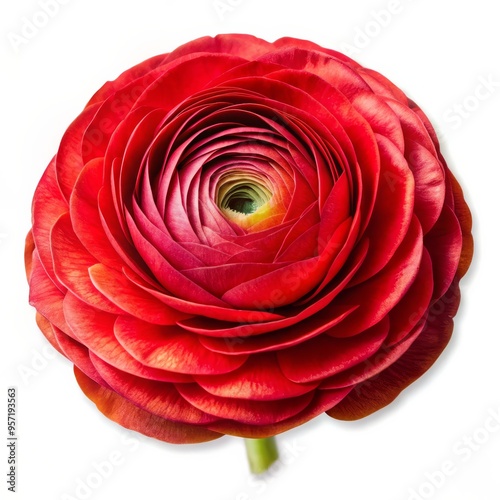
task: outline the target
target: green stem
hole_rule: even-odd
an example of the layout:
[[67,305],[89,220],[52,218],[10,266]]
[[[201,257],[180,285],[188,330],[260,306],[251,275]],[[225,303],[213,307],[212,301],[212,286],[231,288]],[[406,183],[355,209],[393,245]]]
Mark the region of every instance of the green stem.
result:
[[256,474],[260,474],[268,470],[271,465],[277,460],[279,456],[276,441],[274,437],[258,439],[244,439],[246,448],[249,465],[252,473]]

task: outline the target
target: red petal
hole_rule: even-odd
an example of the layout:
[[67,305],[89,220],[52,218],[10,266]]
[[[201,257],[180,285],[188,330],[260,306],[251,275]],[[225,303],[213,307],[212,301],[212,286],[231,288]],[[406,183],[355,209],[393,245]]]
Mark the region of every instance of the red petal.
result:
[[399,151],[403,152],[405,147],[404,140],[404,136],[399,118],[396,114],[381,97],[370,92],[361,92],[353,97],[352,103],[355,108],[369,123],[372,128],[374,133],[385,138],[393,143],[393,144]]
[[185,319],[190,316],[169,307],[146,291],[132,283],[121,271],[116,271],[101,264],[95,264],[89,268],[89,275],[92,282],[96,289],[119,308],[123,311],[147,322],[155,324],[168,325],[174,325],[179,321]]
[[205,88],[210,81],[234,67],[246,62],[244,58],[226,54],[212,54],[202,53],[182,57],[173,61],[163,70],[161,75],[142,94],[134,104],[135,109],[144,106],[156,109],[170,110],[184,100]]
[[103,101],[113,96],[118,91],[129,84],[139,79],[148,73],[165,63],[168,54],[162,54],[160,55],[154,56],[136,65],[120,74],[115,80],[106,82],[94,95],[89,102],[87,106]]
[[430,314],[422,332],[401,358],[378,375],[357,386],[344,400],[331,410],[327,412],[332,417],[344,420],[352,420],[362,418],[376,411],[392,402],[400,393],[404,389],[414,381],[422,376],[436,360],[448,343],[453,329],[453,318],[459,303],[459,294],[458,285],[454,284],[440,300],[438,314]]
[[181,373],[201,375],[227,373],[240,367],[246,360],[248,356],[229,356],[210,351],[201,344],[196,336],[176,326],[163,326],[153,325],[134,318],[122,316],[117,319],[114,330],[117,339],[124,348],[139,361],[147,366],[159,369]]
[[329,331],[329,335],[336,337],[350,337],[362,331],[379,322],[403,297],[415,279],[421,262],[423,248],[421,228],[416,218],[414,217],[406,236],[392,258],[382,271],[367,281],[346,290],[340,294],[328,309],[335,316],[351,308],[355,305],[360,305],[355,314],[351,314],[343,321]]
[[389,321],[387,317],[367,330],[353,337],[338,339],[322,335],[291,348],[277,352],[280,368],[287,378],[298,383],[304,383],[321,380],[359,364],[377,351],[387,336],[389,329]]
[[92,362],[90,361],[88,349],[80,343],[69,336],[62,331],[55,327],[52,327],[56,340],[64,356],[70,360],[76,366],[88,376],[96,382],[100,384],[106,385],[106,383],[96,370]]
[[212,423],[217,419],[197,409],[180,396],[174,384],[148,380],[126,373],[113,367],[91,353],[91,359],[99,373],[110,387],[129,401],[140,408],[159,417],[179,422],[201,425]]
[[385,344],[391,346],[401,341],[409,335],[416,325],[424,321],[430,304],[434,287],[433,272],[433,263],[426,248],[424,246],[420,267],[417,276],[406,294],[396,306],[389,312],[390,324],[390,331]]
[[119,314],[123,312],[102,295],[93,285],[90,279],[88,269],[96,263],[95,258],[90,255],[85,249],[80,242],[73,231],[69,214],[65,214],[58,219],[51,233],[51,239],[55,272],[59,280],[66,285],[68,289],[85,302],[92,306],[110,313]]
[[[327,82],[334,88],[339,90],[346,96],[351,97],[361,91],[367,91],[371,89],[359,75],[357,71],[355,71],[344,61],[339,60],[336,53],[334,57],[319,52],[307,50],[293,46],[293,47],[280,49],[272,52],[259,58],[259,62],[278,64],[295,70],[305,75],[309,73],[317,76]],[[325,51],[321,47],[320,50]]]
[[54,348],[60,353],[64,356],[64,353],[55,336],[53,330],[52,325],[44,316],[37,312],[36,315],[36,321],[37,325],[45,337]]
[[50,322],[62,330],[67,331],[68,327],[63,314],[63,301],[65,294],[59,290],[59,289],[48,276],[42,266],[39,259],[37,249],[33,253],[33,261],[29,292],[29,303]]
[[376,201],[368,227],[364,234],[370,241],[370,250],[361,268],[352,284],[359,283],[368,279],[381,270],[389,261],[399,247],[407,232],[413,216],[414,200],[414,183],[413,176],[402,153],[388,140],[384,137],[378,135],[376,136],[380,154],[381,170]]
[[82,151],[84,148],[90,150],[94,147],[94,136],[82,143],[83,139],[85,133],[90,134],[95,129],[87,130],[97,112],[98,112],[100,104],[95,104],[86,108],[72,123],[68,128],[63,136],[56,158],[57,180],[65,199],[69,201],[73,189],[79,174],[84,166],[84,161],[82,157]]
[[173,308],[191,315],[196,315],[205,318],[212,318],[217,320],[241,323],[248,322],[257,322],[269,320],[282,319],[284,316],[268,311],[260,311],[226,308],[228,307],[220,307],[207,304],[192,302],[170,295],[164,291],[153,288],[140,277],[128,270],[124,268],[124,274],[135,284],[169,306]]
[[169,61],[191,54],[202,52],[207,52],[219,54],[235,54],[246,59],[253,59],[273,49],[273,44],[270,43],[251,35],[245,34],[220,34],[214,37],[205,36],[191,41],[177,48],[167,56],[166,60]]
[[428,232],[436,222],[439,217],[443,206],[445,194],[445,187],[443,167],[433,152],[428,150],[419,144],[407,140],[405,154],[415,179],[415,213],[421,223],[424,234]]
[[117,340],[114,334],[114,328],[116,316],[95,309],[82,302],[69,292],[64,301],[64,312],[73,335],[83,344],[102,359],[119,369],[137,376],[154,380],[170,382],[189,382],[192,378],[177,374],[151,368],[143,365],[129,354]]
[[64,287],[60,285],[54,273],[52,259],[52,253],[50,241],[50,233],[54,225],[60,216],[68,211],[68,205],[64,200],[56,179],[55,162],[54,158],[48,166],[43,175],[36,189],[33,200],[32,212],[33,224],[32,230],[34,242],[39,254],[40,259],[45,270],[48,275],[52,280],[62,291]]
[[461,228],[463,241],[462,244],[462,250],[457,275],[458,279],[461,279],[467,271],[471,262],[473,253],[473,240],[471,232],[472,228],[472,219],[470,211],[464,199],[462,189],[452,174],[448,170],[447,174],[451,182],[454,196],[454,211],[459,221]]
[[433,299],[436,299],[442,296],[450,286],[456,274],[458,266],[460,261],[462,248],[462,235],[460,225],[454,213],[449,207],[445,205],[438,220],[431,230],[424,236],[424,244],[430,254],[433,265],[434,288]]
[[205,442],[221,437],[220,433],[207,430],[202,427],[173,422],[154,415],[136,406],[115,392],[96,383],[75,367],[75,376],[80,387],[87,397],[94,402],[99,410],[108,418],[118,423],[124,427],[136,431],[153,438],[176,444]]
[[232,435],[249,438],[261,438],[270,437],[304,424],[339,403],[351,390],[351,387],[338,390],[326,391],[321,390],[316,392],[314,397],[310,404],[302,411],[296,415],[280,422],[267,425],[253,425],[245,424],[228,420],[223,420],[209,425],[210,429]]
[[274,401],[254,401],[239,399],[213,396],[201,388],[196,384],[178,384],[177,388],[182,396],[194,406],[204,412],[219,418],[234,420],[241,423],[256,425],[267,425],[279,422],[298,414],[301,411],[311,402],[314,393],[308,393],[304,395],[293,398]]
[[99,261],[116,269],[120,269],[123,263],[110,242],[103,228],[97,204],[98,194],[102,186],[103,182],[104,167],[102,158],[98,158],[89,162],[82,170],[77,180],[70,199],[70,210],[72,226],[77,237],[88,251]]
[[278,365],[278,361],[274,352],[251,356],[242,367],[231,373],[223,375],[207,376],[196,376],[195,381],[205,390],[214,396],[250,400],[278,400],[300,396],[315,389],[318,383],[302,384],[295,383],[284,376]]

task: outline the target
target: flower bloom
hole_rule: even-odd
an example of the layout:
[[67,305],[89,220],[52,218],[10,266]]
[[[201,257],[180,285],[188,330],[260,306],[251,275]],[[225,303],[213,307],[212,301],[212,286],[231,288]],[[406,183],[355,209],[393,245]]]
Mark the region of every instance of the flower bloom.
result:
[[299,425],[324,412],[337,419],[359,419],[385,406],[431,366],[449,341],[459,301],[459,283],[472,257],[471,218],[460,188],[441,155],[436,134],[422,110],[386,78],[341,54],[302,40],[286,38],[270,43],[245,34],[199,38],[167,54],[146,60],[102,86],[67,130],[34,195],[32,228],[25,244],[31,304],[36,308],[38,325],[51,344],[74,364],[78,385],[105,415],[124,426],[165,441],[178,443],[207,441],[226,434],[248,437],[268,437]]

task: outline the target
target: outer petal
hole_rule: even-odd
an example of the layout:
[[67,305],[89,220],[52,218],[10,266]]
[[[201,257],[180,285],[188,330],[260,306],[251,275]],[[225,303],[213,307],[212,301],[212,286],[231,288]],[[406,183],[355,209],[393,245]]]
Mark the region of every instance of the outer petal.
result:
[[460,299],[460,293],[456,282],[432,309],[440,312],[435,315],[431,312],[421,333],[406,352],[400,359],[376,376],[371,378],[360,384],[340,403],[327,413],[332,417],[344,420],[352,420],[364,417],[378,410],[392,402],[399,394],[405,388],[425,373],[436,360],[448,343],[453,329],[453,317],[456,312]]
[[136,406],[115,392],[96,383],[75,367],[75,376],[80,387],[87,397],[94,402],[99,410],[108,418],[118,423],[124,427],[154,438],[174,444],[197,443],[214,440],[222,436],[222,434],[197,426],[174,422],[155,415]]

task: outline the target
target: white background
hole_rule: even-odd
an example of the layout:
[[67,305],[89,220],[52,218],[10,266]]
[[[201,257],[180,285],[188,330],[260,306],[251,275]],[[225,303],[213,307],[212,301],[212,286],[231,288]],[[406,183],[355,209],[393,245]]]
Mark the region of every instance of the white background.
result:
[[[27,20],[44,21],[39,0],[4,0],[0,24],[1,80],[0,252],[1,280],[1,371],[0,414],[6,415],[7,386],[18,386],[19,461],[18,494],[6,492],[7,447],[0,445],[0,497],[30,500],[111,499],[128,498],[230,500],[268,499],[397,500],[492,500],[500,498],[500,424],[493,425],[492,414],[500,415],[500,340],[498,323],[499,241],[498,235],[500,112],[500,32],[493,0],[458,3],[454,0],[369,0],[345,1],[219,0],[217,10],[212,0],[172,1],[69,0],[23,44],[18,39]],[[50,349],[34,323],[34,310],[28,305],[23,266],[23,239],[30,226],[30,202],[37,182],[57,147],[63,132],[97,88],[127,68],[155,54],[166,52],[191,39],[224,32],[248,32],[271,41],[285,35],[309,39],[325,46],[350,53],[356,60],[385,74],[420,104],[443,135],[445,155],[463,186],[474,216],[476,248],[474,264],[462,283],[463,301],[451,344],[433,368],[391,406],[357,423],[337,422],[325,416],[279,437],[283,459],[270,474],[255,481],[248,474],[242,440],[228,437],[206,445],[173,446],[154,441],[124,430],[101,415],[77,388],[70,363]],[[6,424],[1,424],[0,439],[6,434]],[[101,464],[114,459],[113,469]]]

